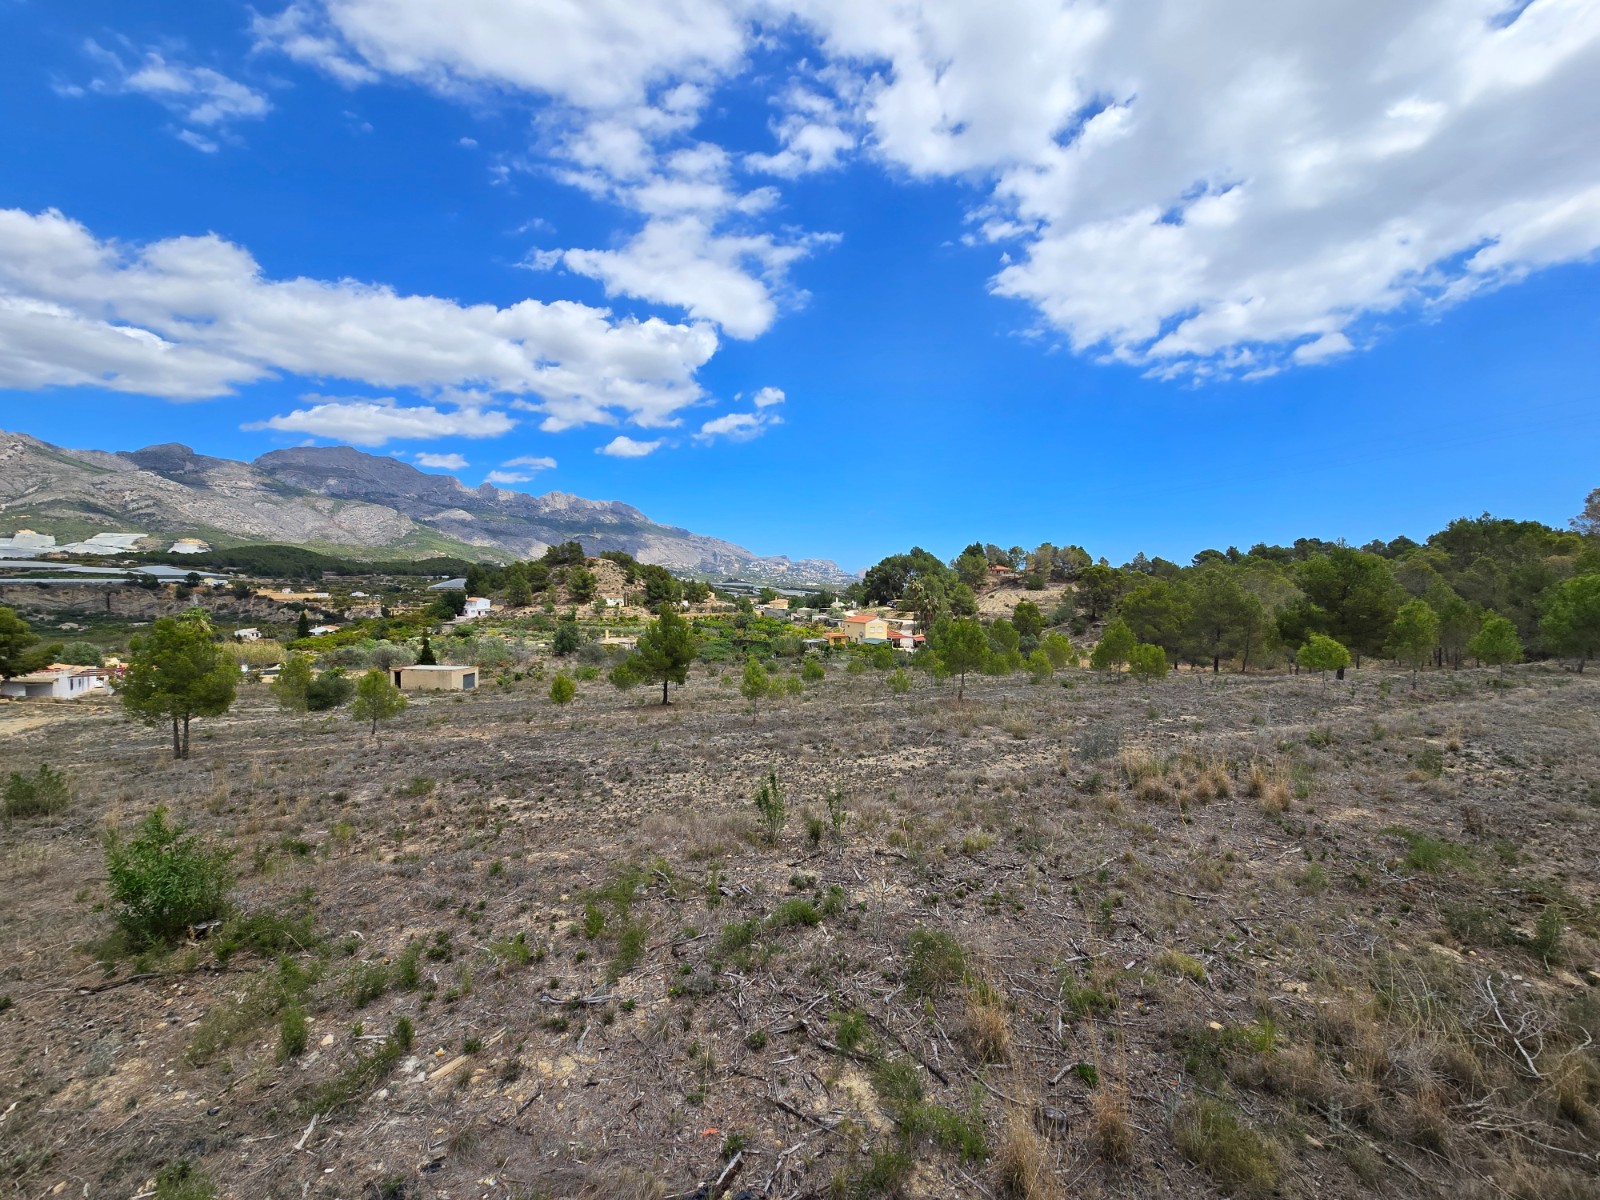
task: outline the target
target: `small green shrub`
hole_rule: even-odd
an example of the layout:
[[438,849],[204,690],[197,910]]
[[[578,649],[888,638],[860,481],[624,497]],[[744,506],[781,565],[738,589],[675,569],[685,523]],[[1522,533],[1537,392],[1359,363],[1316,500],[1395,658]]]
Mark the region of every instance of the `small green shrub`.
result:
[[1205,982],[1207,978],[1207,971],[1203,963],[1188,954],[1171,948],[1166,948],[1155,958],[1155,967],[1168,974],[1185,977],[1199,983]]
[[648,935],[646,927],[642,923],[631,922],[620,931],[617,941],[617,950],[611,966],[611,975],[615,979],[635,969],[643,959],[646,948]]
[[308,911],[296,916],[269,910],[229,917],[211,939],[212,949],[220,963],[226,964],[235,953],[243,950],[270,957],[315,949],[321,943],[314,929],[314,915]]
[[1562,960],[1561,944],[1565,926],[1558,908],[1552,904],[1543,909],[1536,924],[1534,934],[1529,940],[1529,949],[1547,965],[1557,964]]
[[1173,1115],[1172,1137],[1178,1149],[1225,1187],[1253,1195],[1269,1194],[1276,1186],[1279,1173],[1278,1154],[1272,1142],[1243,1122],[1233,1106],[1219,1099],[1200,1097],[1186,1103]]
[[105,852],[111,897],[117,908],[116,918],[132,950],[178,941],[189,927],[226,916],[234,879],[229,867],[231,852],[206,846],[197,836],[185,836],[184,826],[167,824],[165,807],[158,807],[141,823],[135,836],[125,841],[115,830],[106,836]]
[[217,1193],[215,1187],[200,1167],[189,1159],[181,1159],[162,1168],[155,1177],[154,1200],[214,1200]]
[[549,690],[549,697],[552,703],[558,706],[568,705],[576,696],[576,683],[572,677],[563,672],[557,674],[552,681]]
[[716,945],[716,957],[726,958],[748,948],[753,944],[758,926],[755,920],[739,922],[730,922],[724,925],[719,934]]
[[944,931],[918,928],[908,935],[906,946],[908,961],[905,980],[908,989],[913,995],[936,996],[943,993],[948,986],[964,977],[966,969],[964,951],[954,936]]
[[390,985],[390,966],[380,960],[357,964],[352,970],[347,989],[350,1001],[354,1007],[361,1008],[381,997]]
[[71,802],[70,786],[64,774],[42,763],[35,774],[10,773],[4,791],[4,813],[9,818],[28,818],[51,815],[67,808]]
[[294,1006],[284,1010],[280,1017],[279,1028],[279,1041],[277,1049],[277,1062],[282,1063],[303,1053],[307,1047],[309,1038],[309,1028],[307,1016],[302,1008]]
[[768,927],[776,931],[781,931],[800,926],[816,926],[821,918],[815,906],[809,901],[802,898],[793,898],[780,903],[768,918]]
[[785,806],[782,791],[774,772],[769,772],[757,790],[753,798],[754,804],[762,820],[765,833],[769,843],[776,843],[782,831],[786,818]]
[[846,1054],[853,1054],[868,1043],[870,1036],[870,1031],[867,1015],[863,1010],[853,1009],[847,1012],[835,1014],[836,1043]]
[[1401,863],[1409,869],[1430,872],[1452,869],[1470,872],[1476,868],[1476,860],[1468,848],[1423,834],[1418,834],[1395,826],[1384,831],[1402,839],[1408,844],[1408,851]]

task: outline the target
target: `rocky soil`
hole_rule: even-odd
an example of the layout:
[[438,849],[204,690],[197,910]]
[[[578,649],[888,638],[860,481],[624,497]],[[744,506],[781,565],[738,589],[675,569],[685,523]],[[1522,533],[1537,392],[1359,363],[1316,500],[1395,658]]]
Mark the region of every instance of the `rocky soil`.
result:
[[[197,723],[193,761],[169,762],[164,733],[128,724],[110,704],[0,705],[7,770],[52,763],[71,775],[76,801],[62,814],[0,825],[7,956],[0,963],[0,1196],[175,1196],[180,1175],[234,1197],[684,1197],[708,1182],[752,1196],[1593,1196],[1600,1187],[1596,847],[1600,845],[1600,679],[1534,666],[1509,672],[1435,672],[1413,694],[1404,675],[1367,668],[1325,694],[1313,677],[1181,675],[1147,688],[1069,670],[1048,684],[969,679],[966,703],[930,680],[897,697],[879,675],[837,672],[802,693],[748,705],[729,674],[696,673],[667,709],[593,681],[557,710],[539,679],[420,699],[375,742],[345,716],[291,718],[253,692],[228,717]],[[235,854],[237,920],[163,954],[111,960],[102,832],[132,829],[156,804]],[[765,780],[782,794],[783,818],[766,824],[752,801]]]

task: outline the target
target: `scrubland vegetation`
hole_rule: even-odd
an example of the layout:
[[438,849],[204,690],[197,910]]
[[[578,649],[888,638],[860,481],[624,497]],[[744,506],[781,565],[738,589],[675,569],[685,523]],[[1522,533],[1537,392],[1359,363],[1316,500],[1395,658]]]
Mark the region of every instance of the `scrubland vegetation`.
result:
[[23,800],[2,826],[9,958],[3,967],[6,1194],[305,1195],[671,1196],[717,1179],[770,1196],[1337,1195],[1591,1196],[1596,1180],[1600,920],[1592,848],[1600,829],[1597,680],[1549,665],[1425,672],[1369,665],[1323,687],[1315,676],[1188,673],[1148,685],[1068,665],[1037,684],[1024,675],[939,681],[926,671],[852,673],[834,662],[817,681],[779,663],[753,703],[739,667],[695,667],[664,709],[655,695],[578,680],[563,703],[539,680],[419,697],[387,722],[381,742],[341,715],[285,712],[265,686],[245,686],[228,714],[196,722],[189,761],[109,704],[5,709],[6,741]]
[[[1027,556],[976,545],[948,565],[914,550],[868,572],[858,602],[885,588],[929,633],[914,655],[881,644],[822,654],[746,604],[682,617],[679,581],[632,563],[632,583],[663,592],[634,646],[600,646],[573,610],[485,674],[477,691],[400,696],[375,654],[428,661],[484,640],[413,616],[417,643],[298,640],[275,684],[249,682],[199,609],[140,630],[115,700],[0,707],[8,770],[0,828],[9,954],[0,964],[2,1194],[186,1196],[828,1197],[1313,1196],[1591,1197],[1600,1183],[1600,756],[1600,678],[1584,670],[1600,620],[1594,533],[1487,520],[1456,524],[1426,546],[1260,548],[1113,568],[1049,546]],[[564,547],[540,586],[570,600],[575,574],[630,570]],[[34,662],[40,638],[6,614],[0,662]],[[504,590],[530,583],[526,567],[479,580]]]

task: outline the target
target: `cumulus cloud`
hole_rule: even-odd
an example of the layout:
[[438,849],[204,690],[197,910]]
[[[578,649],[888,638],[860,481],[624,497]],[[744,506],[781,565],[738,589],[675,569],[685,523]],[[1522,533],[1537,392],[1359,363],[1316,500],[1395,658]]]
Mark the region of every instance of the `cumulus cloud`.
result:
[[535,476],[525,472],[496,469],[487,473],[484,480],[488,483],[498,485],[505,485],[529,482]]
[[[549,101],[552,153],[562,177],[637,214],[639,224],[614,246],[552,250],[540,261],[596,277],[610,292],[678,306],[746,337],[767,329],[786,298],[786,269],[818,244],[773,225],[777,199],[741,180],[734,168],[791,178],[865,155],[914,178],[957,178],[974,188],[969,241],[998,253],[992,291],[1025,303],[1075,350],[1173,378],[1258,375],[1355,351],[1374,316],[1454,303],[1548,265],[1590,258],[1600,246],[1600,87],[1600,9],[1590,0],[1433,0],[1263,7],[1245,0],[993,0],[863,5],[857,0],[677,0],[645,8],[618,0],[563,6],[515,0],[299,0],[282,48],[329,70],[406,76],[447,93],[527,92]],[[772,146],[733,156],[694,137],[715,90],[775,43],[800,49],[795,66],[771,73]]]
[[[308,407],[241,426],[246,430],[269,430],[300,433],[365,446],[380,446],[397,439],[433,439],[449,436],[484,438],[501,436],[516,426],[516,420],[502,411],[469,408],[445,410],[430,405],[404,406],[389,398],[371,400],[308,396],[314,403]],[[460,459],[460,455],[447,455],[440,458]]]
[[664,444],[664,440],[638,441],[624,435],[619,435],[605,445],[596,449],[596,453],[623,458],[637,458],[644,457],[652,453]]
[[[475,103],[506,90],[534,94],[551,106],[541,116],[550,162],[529,158],[522,169],[553,170],[556,178],[626,210],[638,224],[614,245],[533,249],[524,262],[537,269],[561,268],[597,280],[607,293],[679,308],[691,318],[713,321],[734,338],[752,338],[768,330],[783,307],[802,304],[806,296],[788,283],[792,264],[836,239],[764,222],[777,193],[736,179],[734,157],[723,147],[692,137],[713,86],[743,65],[762,5],[758,0],[670,0],[645,6],[614,0],[555,6],[530,0],[462,0],[443,9],[429,0],[300,0],[276,16],[256,20],[257,42],[347,78],[352,63],[371,73],[401,76]],[[762,169],[789,176],[830,164],[846,148],[801,115],[798,98],[781,124],[783,147]]]
[[[268,98],[262,93],[214,69],[171,60],[156,49],[145,50],[135,63],[125,62],[122,55],[91,40],[85,44],[85,51],[100,71],[87,90],[109,95],[135,94],[154,100],[180,119],[186,126],[174,132],[181,140],[207,153],[219,149],[216,135],[238,120],[263,118],[272,108]],[[83,88],[57,88],[63,95],[83,94]],[[211,133],[199,133],[197,126]]]
[[[493,399],[539,414],[546,430],[627,420],[646,427],[671,426],[679,410],[702,399],[695,373],[715,354],[719,338],[709,325],[615,318],[606,310],[566,301],[466,305],[438,297],[400,294],[387,287],[348,280],[268,279],[246,250],[213,234],[129,246],[101,240],[57,211],[0,210],[0,387],[89,386],[183,401],[229,394],[244,384],[285,375],[355,381],[378,389],[410,388],[446,400],[459,410],[439,416],[461,421]],[[371,420],[373,429],[395,428],[408,408],[355,400],[359,413],[340,407],[279,417],[310,433],[310,423]]]
[[446,470],[459,470],[469,466],[468,460],[458,453],[440,453],[418,452],[415,456],[417,462],[420,466],[431,469]]
[[782,424],[782,418],[773,409],[787,398],[782,390],[774,387],[763,387],[752,398],[753,412],[732,412],[704,422],[695,436],[698,440],[709,442],[721,437],[734,441],[748,441],[763,434],[769,427]]
[[1330,8],[1285,5],[1268,16],[1242,0],[1119,6],[1008,0],[978,9],[956,2],[892,9],[816,0],[802,7],[829,51],[875,81],[863,102],[877,154],[916,175],[984,178],[990,190],[977,215],[986,235],[1019,251],[993,278],[994,292],[1026,301],[1076,349],[1142,365],[1165,377],[1257,374],[1350,351],[1365,316],[1460,299],[1549,263],[1589,257],[1600,244],[1600,162],[1591,151],[1600,122],[1600,9],[1582,0],[1542,0],[1519,8],[1498,0],[1434,0],[1402,7],[1371,0]]

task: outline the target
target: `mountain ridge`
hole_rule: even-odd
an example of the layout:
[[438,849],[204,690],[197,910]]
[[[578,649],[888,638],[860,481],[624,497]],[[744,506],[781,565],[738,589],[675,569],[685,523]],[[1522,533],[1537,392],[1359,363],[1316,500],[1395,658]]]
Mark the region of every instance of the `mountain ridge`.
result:
[[483,558],[534,558],[550,545],[577,539],[591,555],[615,549],[680,572],[839,586],[856,578],[829,560],[758,555],[732,542],[653,521],[638,508],[620,501],[597,501],[556,490],[539,496],[486,484],[473,488],[451,475],[428,473],[402,461],[344,446],[288,448],[270,451],[249,462],[204,455],[177,441],[127,451],[80,450],[52,445],[26,434],[0,431],[0,525],[57,526],[73,534],[124,525],[148,532],[235,542],[279,542],[351,549],[450,552],[448,544]]

